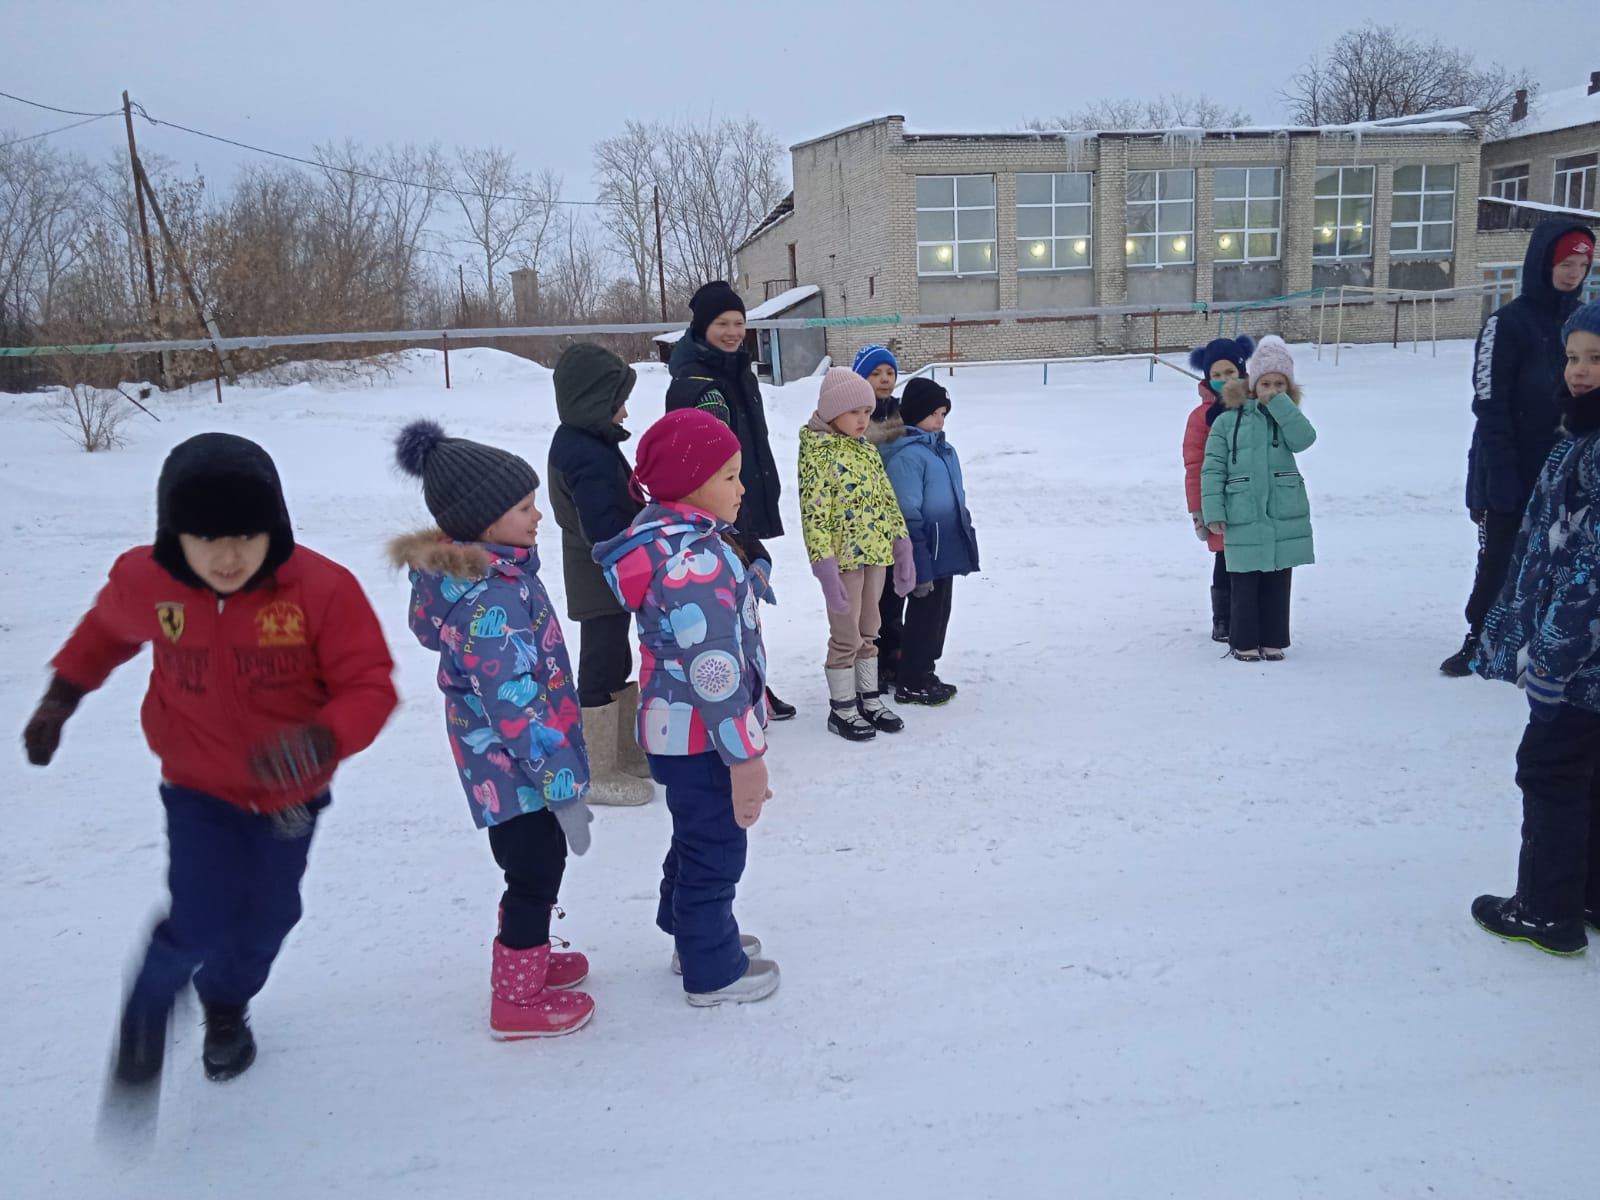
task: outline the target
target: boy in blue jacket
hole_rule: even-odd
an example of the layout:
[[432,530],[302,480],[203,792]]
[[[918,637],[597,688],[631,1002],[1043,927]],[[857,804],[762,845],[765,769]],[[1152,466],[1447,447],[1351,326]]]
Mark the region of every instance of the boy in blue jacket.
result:
[[967,505],[959,457],[943,431],[952,404],[945,388],[922,376],[907,383],[899,408],[904,428],[879,446],[908,529],[918,581],[907,602],[896,694],[898,704],[943,705],[955,697],[958,688],[939,679],[934,670],[943,650],[952,605],[953,578],[979,570],[978,546]]
[[1510,576],[1486,622],[1474,668],[1486,678],[1515,682],[1525,688],[1531,715],[1517,754],[1516,781],[1523,794],[1522,838],[1516,893],[1509,897],[1482,895],[1471,904],[1474,918],[1486,931],[1560,955],[1579,955],[1587,948],[1586,923],[1600,930],[1600,305],[1600,303],[1596,300],[1577,310],[1564,326],[1565,356],[1564,385],[1557,395],[1564,437],[1551,452],[1536,483],[1514,547]]

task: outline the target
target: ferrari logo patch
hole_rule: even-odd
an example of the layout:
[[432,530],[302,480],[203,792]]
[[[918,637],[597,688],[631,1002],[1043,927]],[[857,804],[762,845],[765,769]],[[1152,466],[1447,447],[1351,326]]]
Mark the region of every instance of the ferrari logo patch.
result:
[[163,602],[156,605],[158,620],[161,630],[171,642],[178,643],[185,629],[185,619],[184,604],[175,602]]

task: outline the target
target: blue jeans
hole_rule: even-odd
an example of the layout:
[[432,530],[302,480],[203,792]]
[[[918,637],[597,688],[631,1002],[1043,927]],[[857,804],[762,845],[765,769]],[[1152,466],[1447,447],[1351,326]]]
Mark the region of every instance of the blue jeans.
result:
[[663,863],[657,926],[674,937],[686,992],[710,992],[724,987],[745,975],[749,960],[740,945],[738,927],[731,908],[746,863],[747,835],[734,820],[729,770],[715,752],[686,756],[648,755],[653,777],[664,786],[673,825],[671,846]]
[[130,1006],[165,1011],[192,977],[202,1004],[242,1006],[261,990],[284,939],[302,915],[299,885],[305,870],[317,812],[329,803],[326,793],[309,804],[311,820],[300,829],[288,828],[283,820],[254,814],[202,792],[163,784],[160,792],[167,812],[170,906],[168,916],[155,927],[129,999]]

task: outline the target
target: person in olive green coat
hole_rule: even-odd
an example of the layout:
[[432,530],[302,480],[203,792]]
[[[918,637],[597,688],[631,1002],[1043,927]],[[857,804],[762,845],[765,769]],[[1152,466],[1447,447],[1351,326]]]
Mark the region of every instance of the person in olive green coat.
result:
[[1248,362],[1248,380],[1231,382],[1222,393],[1225,410],[1215,421],[1207,438],[1202,475],[1202,518],[1212,532],[1222,534],[1231,590],[1230,646],[1233,657],[1245,661],[1280,661],[1290,643],[1289,617],[1292,568],[1314,562],[1309,500],[1295,457],[1314,443],[1317,433],[1300,408],[1300,392],[1293,379],[1294,364],[1287,345],[1277,336],[1263,338]]

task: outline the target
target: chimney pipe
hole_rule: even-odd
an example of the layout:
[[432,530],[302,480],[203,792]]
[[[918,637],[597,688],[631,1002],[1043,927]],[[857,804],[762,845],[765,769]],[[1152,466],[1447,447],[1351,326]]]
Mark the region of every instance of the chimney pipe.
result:
[[1600,71],[1591,72],[1590,82],[1587,95],[1593,96],[1600,93]]
[[1525,88],[1516,90],[1511,117],[1513,123],[1520,122],[1526,119],[1529,113],[1528,92]]

